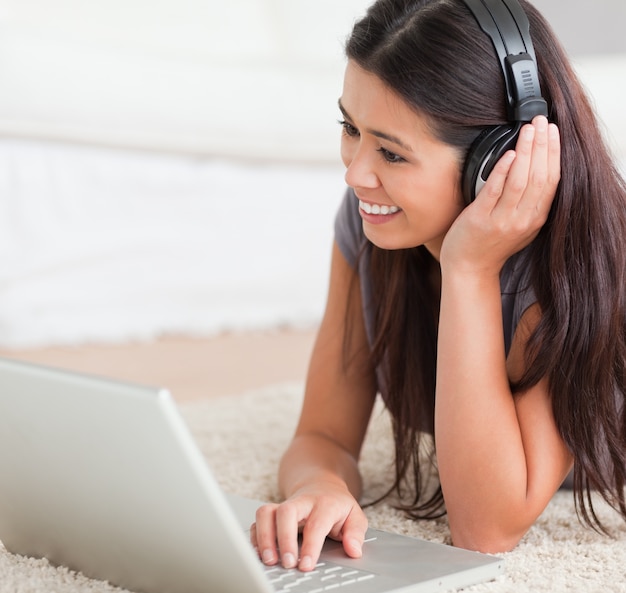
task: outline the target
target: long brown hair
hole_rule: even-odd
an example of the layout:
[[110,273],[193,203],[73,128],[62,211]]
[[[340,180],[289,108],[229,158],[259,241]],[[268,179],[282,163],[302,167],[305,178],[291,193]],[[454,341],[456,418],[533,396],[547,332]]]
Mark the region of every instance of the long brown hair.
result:
[[[529,248],[530,276],[543,316],[526,348],[527,372],[512,388],[518,395],[546,376],[548,380],[554,415],[560,435],[574,456],[574,488],[577,510],[588,525],[604,529],[593,508],[591,490],[595,490],[626,519],[624,492],[626,481],[626,293],[626,186],[606,147],[592,107],[563,50],[546,21],[526,0],[519,0],[529,19],[543,94],[549,105],[549,119],[558,125],[562,139],[562,178],[547,222]],[[507,123],[504,81],[493,47],[461,0],[378,0],[355,26],[346,46],[347,57],[377,76],[428,121],[435,136],[465,153],[484,127]],[[436,516],[444,510],[441,490],[422,501],[418,445],[420,428],[433,422],[425,417],[434,413],[435,369],[439,294],[430,280],[437,264],[423,247],[388,252],[369,244],[375,324],[372,352],[373,363],[383,368],[387,391],[386,402],[393,418],[396,455],[396,479],[390,490],[402,492],[404,480],[413,477],[416,488],[413,499],[404,506],[413,516]]]

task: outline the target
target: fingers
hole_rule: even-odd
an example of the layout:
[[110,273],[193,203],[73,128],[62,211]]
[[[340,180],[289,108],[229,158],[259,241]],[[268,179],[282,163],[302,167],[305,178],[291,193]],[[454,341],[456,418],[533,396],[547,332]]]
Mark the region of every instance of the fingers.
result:
[[558,128],[539,115],[532,122],[521,128],[515,151],[509,151],[500,158],[476,199],[463,210],[446,235],[440,254],[441,267],[458,266],[465,270],[492,274],[499,273],[506,260],[531,243],[545,224],[560,181],[561,148]]
[[276,527],[276,534],[281,561],[282,565],[286,568],[293,568],[297,566],[299,561],[299,553],[298,536],[300,521],[309,514],[310,510],[308,507],[301,510],[298,504],[294,503],[288,501],[277,508],[275,513]]
[[556,191],[561,178],[561,142],[559,128],[551,122],[548,127],[548,138],[549,142],[548,153],[549,170],[548,181],[549,185]]
[[542,116],[537,116],[532,123],[522,127],[515,151],[506,153],[500,160],[492,172],[484,189],[483,203],[486,208],[508,212],[515,210],[538,213],[543,219],[547,215],[560,179],[560,138],[558,128]]
[[[285,568],[293,568],[297,566],[304,570],[311,570],[315,565],[325,538],[329,531],[323,529],[324,522],[316,518],[316,514],[300,501],[287,501],[280,505],[265,505],[257,510],[256,517],[256,522],[251,529],[251,539],[253,544],[257,549],[261,560],[268,565],[282,564]],[[304,543],[302,557],[300,557],[298,537],[300,525],[304,518],[311,513],[306,524],[318,525],[317,529],[309,528],[303,538]]]
[[511,168],[508,183],[508,193],[513,201],[517,200],[517,209],[533,210],[546,215],[554,197],[560,177],[560,139],[557,127],[542,116],[537,116],[531,124],[526,126],[522,129],[516,150],[517,157]]
[[362,557],[362,549],[368,522],[363,512],[358,505],[355,505],[346,518],[334,523],[331,515],[320,510],[312,513],[305,525],[303,532],[303,539],[299,569],[306,571],[314,567],[321,552],[324,541],[327,535],[334,539],[342,542],[344,550],[349,557],[358,558]]
[[251,529],[251,537],[253,545],[257,548],[261,560],[268,565],[274,565],[280,562],[285,568],[294,568],[298,563],[299,554],[298,547],[299,518],[297,505],[288,502],[281,505],[270,504],[260,507],[256,514],[256,522]]
[[[367,528],[367,520],[363,512],[356,502],[347,510],[331,505],[317,505],[310,508],[301,501],[287,501],[280,505],[265,505],[256,512],[256,523],[252,525],[250,532],[251,541],[263,562],[268,565],[282,564],[286,568],[298,567],[302,571],[312,570],[317,563],[326,537],[329,536],[342,542],[347,555],[354,558],[360,557]],[[302,547],[298,549],[298,529],[303,522],[304,526],[302,533]]]
[[341,536],[344,550],[349,557],[354,558],[360,558],[362,555],[362,550],[366,532],[368,527],[368,521],[365,515],[359,507],[356,507],[345,522]]
[[505,153],[496,164],[489,176],[487,182],[476,201],[477,206],[485,207],[489,211],[493,210],[497,205],[503,195],[505,186],[512,166],[517,158],[516,152],[511,150]]
[[258,508],[256,515],[256,521],[251,527],[250,534],[251,542],[257,550],[262,561],[268,565],[275,565],[279,560],[277,548],[277,541],[275,523],[275,511],[278,505],[268,505]]

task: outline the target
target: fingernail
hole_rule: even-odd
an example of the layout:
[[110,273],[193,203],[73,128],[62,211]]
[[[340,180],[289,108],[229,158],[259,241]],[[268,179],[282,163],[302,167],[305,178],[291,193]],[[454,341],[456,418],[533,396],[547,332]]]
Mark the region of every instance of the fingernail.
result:
[[296,561],[294,555],[290,553],[285,553],[282,557],[282,563],[284,568],[292,568],[296,565]]
[[351,546],[356,553],[360,555],[362,555],[362,548],[361,544],[358,540],[354,539],[352,540],[351,541]]
[[542,132],[548,129],[548,120],[544,117],[538,117],[536,121],[536,128],[540,131]]
[[558,138],[559,136],[559,130],[557,126],[555,124],[551,123],[550,125],[549,123],[549,131],[550,135],[554,138]]
[[262,553],[262,559],[263,563],[268,564],[275,562],[275,557],[273,551],[270,549],[265,549]]
[[311,557],[307,555],[307,556],[302,557],[302,558],[299,565],[300,569],[305,571],[310,570],[315,566]]

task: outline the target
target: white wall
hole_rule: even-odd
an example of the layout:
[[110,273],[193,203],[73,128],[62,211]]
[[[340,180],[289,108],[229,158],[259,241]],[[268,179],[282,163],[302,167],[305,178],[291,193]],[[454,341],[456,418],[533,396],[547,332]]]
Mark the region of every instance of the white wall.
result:
[[[323,309],[334,213],[344,188],[338,153],[337,99],[341,91],[344,63],[342,46],[354,20],[370,3],[365,0],[0,0],[0,345],[18,346],[148,338],[163,332],[212,333],[227,330],[316,323]],[[621,100],[626,86],[626,48],[608,42],[624,38],[614,30],[622,24],[625,3],[597,0],[593,11],[573,0],[565,11],[560,0],[536,0],[554,20],[591,91],[616,154],[626,158],[626,121]]]
[[533,4],[541,11],[551,24],[565,46],[571,54],[575,56],[626,52],[626,38],[624,34],[624,26],[626,22],[626,2],[622,0],[532,0]]
[[344,65],[341,45],[354,19],[367,6],[366,0],[177,0],[4,0],[0,9],[0,113],[0,133],[129,147],[247,158],[332,161],[336,159],[336,104]]

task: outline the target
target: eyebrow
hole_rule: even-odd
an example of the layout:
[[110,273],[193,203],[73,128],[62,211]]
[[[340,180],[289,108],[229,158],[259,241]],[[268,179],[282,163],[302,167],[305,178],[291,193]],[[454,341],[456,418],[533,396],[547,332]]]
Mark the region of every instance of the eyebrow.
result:
[[[374,136],[388,141],[393,143],[397,145],[403,149],[409,152],[413,152],[411,146],[405,143],[397,137],[381,131],[371,129],[367,129],[366,132]],[[342,104],[340,98],[338,101],[338,106],[344,117],[351,124],[353,121],[351,117]]]

